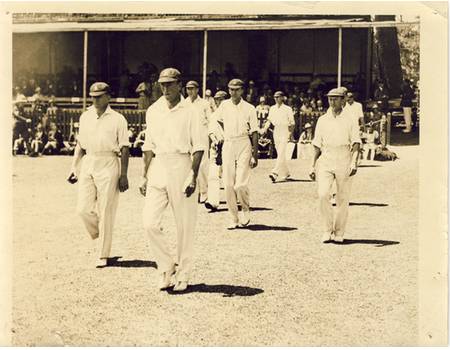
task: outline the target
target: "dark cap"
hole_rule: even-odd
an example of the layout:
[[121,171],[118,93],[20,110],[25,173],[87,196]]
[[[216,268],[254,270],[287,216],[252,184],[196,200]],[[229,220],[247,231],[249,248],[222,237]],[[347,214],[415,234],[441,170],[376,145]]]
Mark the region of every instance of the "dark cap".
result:
[[353,97],[353,93],[350,91],[347,92],[347,97]]
[[214,96],[214,98],[225,98],[227,97],[227,93],[224,91],[220,90],[216,92]]
[[180,79],[181,74],[180,71],[175,68],[165,68],[167,69],[163,69],[160,73],[158,81],[160,83],[168,82],[179,81]]
[[228,87],[231,88],[239,88],[244,86],[244,84],[242,80],[238,79],[233,79],[228,83]]
[[90,88],[89,95],[92,97],[100,96],[107,93],[109,94],[110,90],[110,86],[107,84],[103,82],[97,82],[93,84],[92,84]]
[[284,95],[285,94],[281,91],[276,91],[274,95],[275,99],[277,97],[283,97]]
[[335,89],[331,89],[328,93],[327,96],[330,97],[343,97],[344,95],[344,91],[343,93],[342,89],[338,88],[333,88]]
[[192,80],[188,82],[187,81],[186,88],[194,87],[198,88],[199,86],[199,84],[195,81]]

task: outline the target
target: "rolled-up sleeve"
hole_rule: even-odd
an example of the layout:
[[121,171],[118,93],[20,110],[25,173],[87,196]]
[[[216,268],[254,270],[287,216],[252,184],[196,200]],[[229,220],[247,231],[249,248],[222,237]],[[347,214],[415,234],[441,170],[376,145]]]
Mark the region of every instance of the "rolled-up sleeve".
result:
[[295,125],[294,115],[293,111],[291,107],[289,107],[288,112],[288,122],[289,126]]
[[356,120],[352,119],[351,121],[350,128],[350,140],[352,145],[356,143],[361,143],[359,128],[359,125]]
[[82,149],[86,150],[87,144],[87,142],[86,137],[87,139],[86,132],[85,117],[85,113],[84,113],[80,116],[79,125],[79,131],[77,139],[78,144],[79,144]]
[[120,114],[119,116],[120,116],[118,124],[117,133],[119,148],[121,148],[125,146],[129,146],[128,126],[128,124],[124,116]]
[[319,148],[322,148],[323,144],[323,136],[321,123],[321,119],[319,118],[316,125],[314,134],[314,138],[312,142],[313,145]]
[[150,131],[151,126],[150,109],[148,109],[146,113],[146,125],[145,140],[143,145],[142,146],[142,150],[143,152],[148,151],[154,151],[155,149],[155,145],[152,139],[151,134],[151,129]]
[[189,110],[190,116],[190,134],[191,150],[191,154],[194,154],[195,152],[202,151],[206,152],[209,148],[208,129],[208,124],[205,120],[204,116],[202,116],[196,109],[192,108]]
[[257,115],[255,107],[251,106],[249,108],[249,122],[250,128],[249,133],[251,134],[255,132],[258,132],[258,122]]

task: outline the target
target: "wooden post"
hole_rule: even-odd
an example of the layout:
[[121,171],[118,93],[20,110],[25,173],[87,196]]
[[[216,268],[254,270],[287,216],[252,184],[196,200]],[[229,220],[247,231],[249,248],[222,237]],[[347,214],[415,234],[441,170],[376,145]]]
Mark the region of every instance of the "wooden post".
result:
[[337,83],[337,87],[339,87],[341,86],[342,66],[342,27],[339,27],[338,30],[338,70]]
[[208,33],[206,29],[204,30],[203,55],[203,73],[202,92],[202,97],[205,98],[206,88],[207,67],[207,60],[208,38]]
[[391,130],[392,124],[391,126],[392,118],[391,112],[390,114],[388,111],[387,116],[386,134],[386,143],[387,145],[391,145]]
[[83,62],[83,111],[87,110],[86,109],[87,101],[87,64],[88,44],[88,32],[86,29],[84,32],[84,41]]
[[366,80],[365,93],[365,99],[367,102],[368,98],[369,100],[372,81],[372,62],[373,32],[373,28],[368,28],[367,49],[366,70],[366,77],[365,82]]

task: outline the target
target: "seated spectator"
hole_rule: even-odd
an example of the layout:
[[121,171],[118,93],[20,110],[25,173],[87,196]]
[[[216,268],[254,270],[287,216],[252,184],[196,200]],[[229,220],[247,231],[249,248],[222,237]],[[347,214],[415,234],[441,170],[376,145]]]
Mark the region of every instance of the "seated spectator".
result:
[[311,124],[310,123],[306,123],[304,127],[304,129],[301,135],[300,135],[298,148],[299,150],[299,159],[309,159],[312,157],[313,153],[312,138],[313,140],[313,129]]
[[386,87],[385,87],[383,82],[379,80],[376,88],[374,92],[374,100],[377,101],[382,112],[387,112],[388,108],[388,102],[389,98]]
[[23,134],[19,134],[17,138],[14,140],[13,149],[13,155],[15,156],[18,154],[23,154],[27,155],[28,153],[28,146],[26,138],[21,135]]
[[377,147],[377,145],[379,142],[379,135],[378,131],[375,130],[371,122],[369,125],[366,132],[363,137],[366,141],[364,145],[364,159],[370,160],[374,160]]
[[316,102],[316,107],[313,112],[315,112],[317,118],[326,113],[326,110],[323,104],[322,100],[318,99]]
[[133,148],[134,148],[136,153],[135,154],[136,157],[141,157],[142,155],[142,147],[145,142],[145,130],[142,130],[138,135],[134,143]]
[[42,151],[43,154],[60,154],[61,150],[65,147],[62,133],[61,132],[57,127],[57,126],[54,122],[50,122],[50,130],[48,133],[48,138],[46,143]]
[[134,157],[135,155],[134,144],[137,138],[137,133],[134,127],[130,127],[128,131],[129,147],[130,152],[130,156]]
[[65,148],[61,149],[60,153],[66,155],[73,155],[77,142],[79,130],[79,123],[75,122],[73,125],[73,130],[69,136],[68,142],[64,142],[64,147]]
[[30,151],[29,155],[30,157],[34,157],[42,155],[42,151],[44,146],[47,142],[47,137],[43,129],[42,124],[39,123],[36,127],[33,138],[32,139],[30,147]]

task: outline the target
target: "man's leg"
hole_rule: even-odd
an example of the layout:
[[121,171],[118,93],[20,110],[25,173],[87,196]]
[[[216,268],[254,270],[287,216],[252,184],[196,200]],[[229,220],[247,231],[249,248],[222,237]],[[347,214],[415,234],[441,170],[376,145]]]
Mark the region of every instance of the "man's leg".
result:
[[154,258],[158,266],[158,272],[163,273],[167,272],[172,273],[174,270],[174,263],[165,243],[163,231],[161,225],[162,215],[168,204],[168,196],[166,188],[161,188],[150,186],[148,184],[143,213],[143,220],[144,228],[148,235],[150,242],[150,247]]
[[215,158],[211,156],[209,162],[208,185],[208,203],[212,205],[216,209],[219,205],[220,201],[220,176],[219,178],[220,167],[215,162]]
[[348,169],[344,169],[337,172],[336,173],[337,194],[336,195],[336,208],[335,231],[335,235],[337,240],[343,240],[348,215],[349,201],[351,186],[353,178],[348,176]]
[[277,150],[278,156],[277,162],[279,159],[278,168],[278,176],[283,179],[287,177],[289,175],[289,171],[287,163],[286,151],[288,143],[288,139],[283,139],[279,142]]
[[85,227],[92,239],[97,239],[99,236],[99,217],[96,210],[97,189],[91,174],[85,171],[87,163],[89,160],[85,158],[83,161],[82,168],[79,176],[78,187],[78,191],[77,212],[80,216],[83,222]]
[[[102,169],[94,174],[94,180],[97,188],[98,194],[99,226],[99,232],[102,238],[102,245],[100,258],[106,258],[110,257],[113,229],[115,219],[115,215],[118,203],[119,197],[118,181],[119,177],[119,161],[117,157],[109,158],[95,160],[101,163]],[[97,164],[97,169],[101,168]]]
[[238,146],[240,146],[238,156],[236,172],[236,179],[234,187],[238,199],[242,207],[242,218],[241,222],[244,226],[248,224],[250,219],[249,214],[250,209],[249,198],[250,197],[248,185],[251,171],[250,165],[251,153],[252,151],[250,143],[246,140]]
[[[331,188],[333,184],[334,180],[334,173],[324,168],[319,165],[317,177],[318,186],[319,208],[323,224],[324,237],[321,238],[325,241],[329,240],[334,230],[333,225],[334,220],[332,204],[330,202]],[[324,238],[328,235],[328,239]]]
[[204,153],[200,166],[198,176],[198,182],[197,180],[200,197],[200,201],[201,203],[205,202],[208,197],[207,198],[208,188],[208,175],[209,161],[207,152],[204,152]]
[[232,224],[237,225],[239,221],[238,216],[237,197],[236,192],[234,187],[236,178],[236,163],[234,155],[234,146],[232,142],[225,142],[223,148],[223,179],[225,191],[228,210],[229,214],[230,214],[232,223],[230,225],[230,229]]

